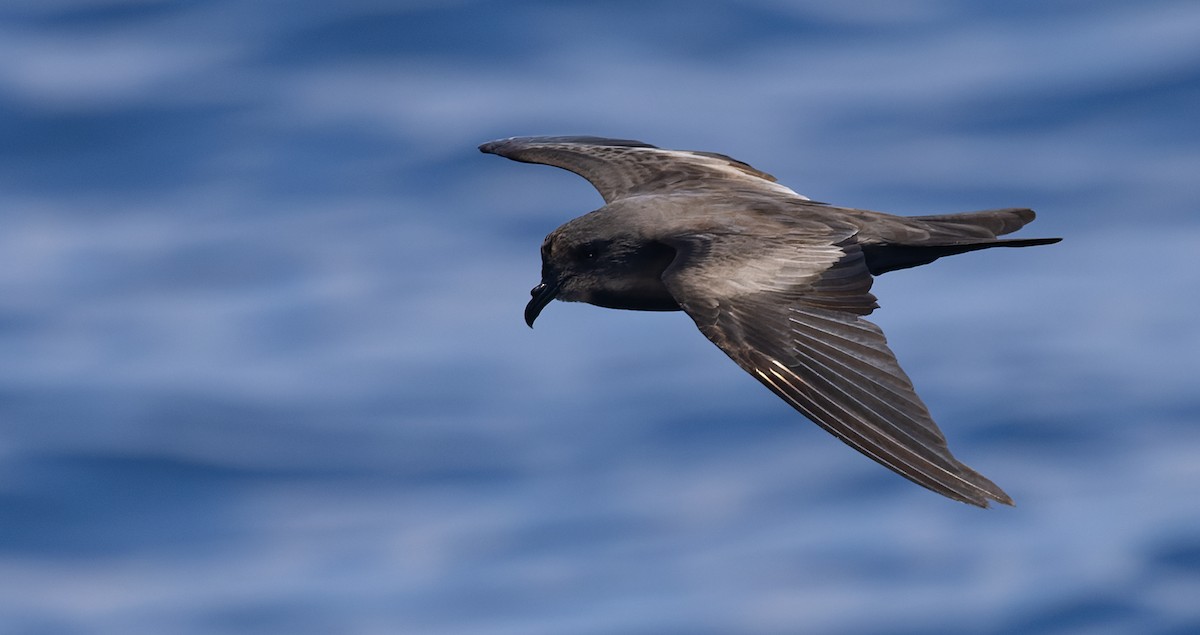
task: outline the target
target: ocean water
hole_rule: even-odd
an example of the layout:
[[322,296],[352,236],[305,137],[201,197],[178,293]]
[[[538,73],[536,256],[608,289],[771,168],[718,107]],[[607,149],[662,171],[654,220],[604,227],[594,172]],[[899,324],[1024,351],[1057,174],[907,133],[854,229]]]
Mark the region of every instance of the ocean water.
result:
[[[1193,2],[745,2],[355,1],[336,3],[11,0],[0,7],[0,633],[692,634],[741,633],[1173,634],[1200,633],[1200,208],[1200,6]],[[683,314],[641,314],[554,303],[531,332],[521,321],[545,232],[602,203],[586,182],[563,171],[478,154],[479,142],[519,134],[596,134],[730,154],[817,200],[911,215],[1030,205],[1041,215],[1021,236],[1064,236],[1059,246],[964,255],[877,280],[878,322],[960,457],[1013,494],[1018,506],[984,511],[943,499],[891,474],[808,423],[709,345]]]

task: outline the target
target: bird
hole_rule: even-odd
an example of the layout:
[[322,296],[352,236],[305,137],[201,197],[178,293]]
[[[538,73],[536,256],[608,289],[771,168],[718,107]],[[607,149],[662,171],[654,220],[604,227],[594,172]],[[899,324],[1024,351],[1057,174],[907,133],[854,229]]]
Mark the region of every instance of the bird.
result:
[[1014,502],[999,486],[957,459],[889,347],[881,329],[865,318],[879,306],[871,288],[875,276],[932,262],[946,256],[995,247],[1015,248],[1058,243],[1062,238],[1002,239],[1035,219],[1032,209],[1016,208],[909,217],[816,202],[779,183],[775,177],[721,153],[664,149],[640,141],[587,136],[509,137],[481,144],[478,150],[517,161],[561,167],[584,178],[598,190],[605,204],[556,228],[541,242],[541,280],[533,289],[523,317],[530,328],[550,301],[582,302],[613,309],[685,312],[713,344],[786,403],[851,447],[907,479],[948,498],[979,507]]

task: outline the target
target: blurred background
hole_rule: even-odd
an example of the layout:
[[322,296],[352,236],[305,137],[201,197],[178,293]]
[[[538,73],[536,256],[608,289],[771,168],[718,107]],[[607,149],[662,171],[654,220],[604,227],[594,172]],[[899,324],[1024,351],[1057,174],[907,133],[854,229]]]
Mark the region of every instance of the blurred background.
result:
[[[7,0],[0,9],[0,632],[7,634],[250,633],[645,634],[770,633],[1179,634],[1200,632],[1200,333],[1195,326],[1200,286],[1200,5],[1190,0],[971,3],[919,1],[352,1],[333,3]],[[539,274],[538,246],[545,233],[602,202],[578,176],[477,153],[481,141],[522,134],[595,134],[733,155],[816,200],[910,215],[1029,205],[1041,218],[1019,236],[1065,236],[1057,246],[970,254],[879,279],[879,323],[961,459],[1004,486],[1018,506],[985,511],[949,501],[900,479],[808,423],[712,347],[683,314],[641,314],[554,303],[530,332],[520,315]]]

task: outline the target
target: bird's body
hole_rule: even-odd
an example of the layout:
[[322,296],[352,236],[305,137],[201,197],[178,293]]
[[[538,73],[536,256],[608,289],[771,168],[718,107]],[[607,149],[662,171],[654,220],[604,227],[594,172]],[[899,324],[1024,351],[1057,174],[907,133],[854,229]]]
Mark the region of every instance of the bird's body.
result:
[[659,149],[639,142],[588,137],[528,137],[486,143],[479,149],[520,161],[553,165],[578,173],[598,188],[607,205],[566,223],[547,236],[542,246],[542,283],[535,287],[525,315],[530,326],[550,299],[587,302],[602,307],[639,310],[684,310],[702,332],[744,369],[803,414],[856,449],[916,483],[954,499],[985,507],[990,500],[1011,504],[1011,499],[998,487],[956,459],[875,325],[863,319],[878,306],[870,290],[873,275],[924,264],[943,256],[992,247],[1018,247],[1052,243],[1059,239],[997,239],[1034,219],[1031,209],[1007,209],[937,216],[905,217],[815,203],[776,182],[771,176],[724,155]]

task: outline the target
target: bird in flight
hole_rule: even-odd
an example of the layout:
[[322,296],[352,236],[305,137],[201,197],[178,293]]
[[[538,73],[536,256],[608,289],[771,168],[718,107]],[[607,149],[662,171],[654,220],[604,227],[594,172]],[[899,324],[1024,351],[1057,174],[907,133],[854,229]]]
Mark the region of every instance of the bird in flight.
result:
[[515,160],[561,167],[587,179],[602,195],[606,205],[557,227],[541,244],[542,274],[523,315],[529,327],[552,299],[619,309],[686,312],[705,335],[741,367],[802,414],[855,449],[915,483],[955,500],[986,508],[991,501],[1012,505],[1012,499],[998,486],[957,459],[877,327],[865,318],[878,306],[870,291],[874,275],[930,263],[941,257],[994,247],[1022,247],[1055,243],[1060,238],[998,239],[1035,219],[1031,209],[1013,208],[943,215],[905,217],[814,202],[780,184],[772,176],[720,153],[660,149],[640,141],[575,136],[571,137],[516,137],[484,143],[479,150]]

